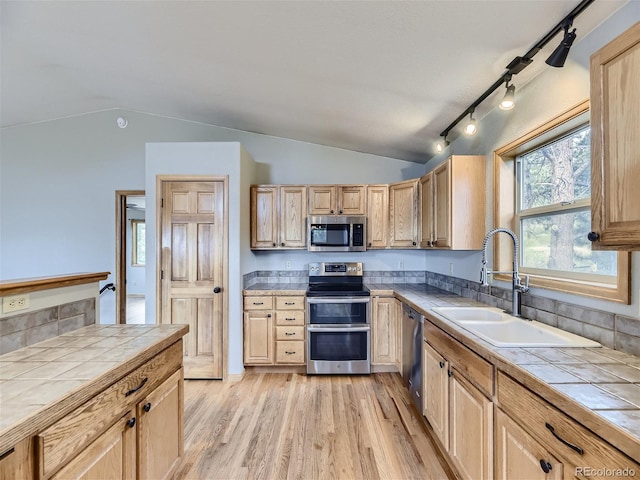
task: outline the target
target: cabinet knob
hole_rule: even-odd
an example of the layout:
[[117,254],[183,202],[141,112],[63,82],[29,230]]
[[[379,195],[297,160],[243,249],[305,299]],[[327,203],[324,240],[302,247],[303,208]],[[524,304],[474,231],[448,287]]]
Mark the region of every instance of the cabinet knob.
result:
[[146,412],[149,412],[151,409],[151,403],[147,403],[143,406],[143,410]]
[[334,210],[330,210],[330,213],[333,214],[334,214]]
[[588,233],[587,237],[589,241],[593,242],[598,241],[600,237],[598,233],[593,231],[592,231]]
[[417,244],[414,240],[412,243],[413,246],[416,246]]
[[273,244],[272,242],[272,246],[275,247],[276,245],[275,241]]
[[339,210],[339,214],[342,214],[343,212],[343,210]]
[[213,292],[217,294],[218,293],[220,293],[221,289],[219,286],[215,286],[217,287],[214,287]]
[[284,247],[285,245],[284,241],[283,243],[282,241],[281,246]]
[[444,368],[445,367],[445,363],[441,361],[439,363],[440,368]]
[[129,419],[126,424],[128,427],[133,428],[135,426],[136,422],[135,416],[134,418]]
[[453,377],[453,373],[450,369],[447,373],[449,377]]
[[366,245],[369,247],[373,246],[372,245],[372,243],[370,242]]
[[270,313],[266,315],[268,317],[266,318],[271,318],[272,316]]
[[552,466],[550,463],[543,459],[540,459],[540,466],[544,473],[548,473],[552,470]]

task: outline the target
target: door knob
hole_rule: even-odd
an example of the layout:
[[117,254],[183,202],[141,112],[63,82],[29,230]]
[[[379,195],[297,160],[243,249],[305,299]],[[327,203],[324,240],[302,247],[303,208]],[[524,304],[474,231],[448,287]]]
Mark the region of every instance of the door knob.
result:
[[597,232],[591,231],[593,232],[589,232],[587,236],[588,240],[592,242],[598,241],[600,236],[599,235]]
[[221,289],[219,286],[215,286],[217,287],[214,287],[213,292],[217,294],[218,293],[222,290]]

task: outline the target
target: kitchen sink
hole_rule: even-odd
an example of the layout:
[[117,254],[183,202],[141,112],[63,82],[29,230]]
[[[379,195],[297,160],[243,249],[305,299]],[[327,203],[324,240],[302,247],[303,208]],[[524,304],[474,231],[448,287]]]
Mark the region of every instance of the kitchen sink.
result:
[[487,307],[435,307],[433,311],[495,346],[502,347],[602,347],[599,343],[572,333],[535,321],[514,317],[497,308]]

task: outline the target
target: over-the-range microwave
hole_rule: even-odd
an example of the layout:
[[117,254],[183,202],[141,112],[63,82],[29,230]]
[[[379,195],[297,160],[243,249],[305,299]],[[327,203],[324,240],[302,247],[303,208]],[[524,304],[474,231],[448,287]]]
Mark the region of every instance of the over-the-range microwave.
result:
[[322,252],[351,252],[366,251],[366,216],[328,215],[326,216],[312,216],[308,217],[308,250]]

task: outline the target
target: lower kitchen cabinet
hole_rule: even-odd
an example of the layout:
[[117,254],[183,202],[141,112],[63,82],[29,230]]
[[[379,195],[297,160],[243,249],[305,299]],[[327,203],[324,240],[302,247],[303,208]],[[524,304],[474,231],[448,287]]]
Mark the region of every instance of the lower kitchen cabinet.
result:
[[443,356],[441,355],[427,343],[423,341],[423,415],[426,417],[445,450],[449,450],[449,364]]
[[399,357],[400,337],[399,331],[400,321],[399,308],[400,310],[400,302],[396,299],[392,297],[379,297],[377,296],[372,298],[371,333],[371,365],[384,365],[397,366]]
[[0,452],[0,479],[7,479],[24,480],[34,478],[34,466],[35,460],[32,437],[24,439],[16,444],[10,449],[4,452]]
[[246,365],[273,364],[274,360],[273,343],[273,313],[270,311],[245,311],[244,316],[244,362]]
[[509,480],[518,478],[532,480],[563,480],[563,464],[558,460],[545,448],[529,435],[500,409],[496,409],[496,432],[495,455],[496,480]]

